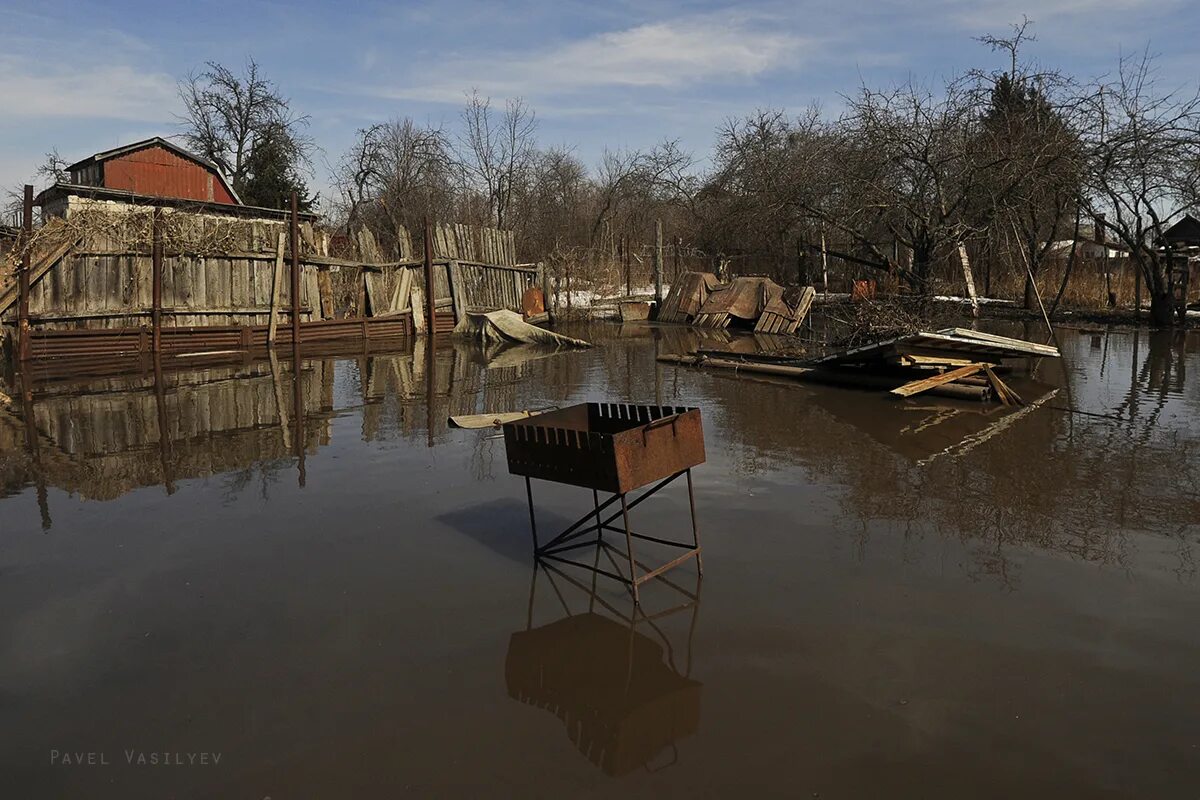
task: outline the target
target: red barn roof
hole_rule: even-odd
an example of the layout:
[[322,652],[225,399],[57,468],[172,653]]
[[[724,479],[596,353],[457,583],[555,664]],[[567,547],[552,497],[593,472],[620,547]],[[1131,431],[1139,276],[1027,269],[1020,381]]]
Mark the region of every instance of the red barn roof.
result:
[[234,205],[242,205],[240,199],[216,164],[198,156],[161,137],[154,137],[92,155],[69,166],[72,184],[131,192],[140,195]]

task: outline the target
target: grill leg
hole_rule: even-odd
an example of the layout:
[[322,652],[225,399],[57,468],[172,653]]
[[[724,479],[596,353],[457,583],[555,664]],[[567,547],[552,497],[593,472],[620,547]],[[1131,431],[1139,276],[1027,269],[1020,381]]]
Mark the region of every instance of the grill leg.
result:
[[629,563],[630,575],[630,583],[634,599],[635,605],[640,605],[639,593],[633,549],[631,532],[630,531],[628,507],[626,500],[626,496],[623,492],[621,495],[621,501],[623,520],[627,543],[627,554]]
[[698,537],[698,530],[693,488],[693,481],[690,467],[686,472],[692,526],[693,540],[696,551],[697,566],[699,575],[703,575],[703,568],[702,555]]
[[601,519],[598,496],[598,490],[593,490],[595,517],[597,525],[597,544],[599,544],[603,536],[603,524]]
[[526,477],[525,480],[527,491],[527,495],[529,510],[533,548],[535,556],[539,553],[539,548],[537,536],[530,477]]

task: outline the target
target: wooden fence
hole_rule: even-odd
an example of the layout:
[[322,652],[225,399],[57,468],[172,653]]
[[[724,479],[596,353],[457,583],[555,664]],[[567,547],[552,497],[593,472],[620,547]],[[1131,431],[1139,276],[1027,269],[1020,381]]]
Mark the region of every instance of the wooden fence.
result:
[[[367,229],[356,233],[350,258],[330,257],[329,238],[306,222],[300,226],[298,305],[293,306],[290,251],[283,221],[240,220],[226,230],[199,215],[199,235],[210,247],[190,249],[183,240],[165,248],[161,260],[161,301],[155,306],[153,249],[107,230],[77,230],[70,221],[51,221],[47,227],[59,226],[31,263],[29,296],[30,358],[147,352],[153,344],[149,336],[156,309],[161,316],[161,351],[176,353],[223,349],[257,349],[266,348],[273,309],[278,322],[277,343],[290,343],[290,316],[298,307],[302,343],[340,338],[378,339],[424,333],[427,326],[424,261],[413,258],[411,237],[403,230],[389,262]],[[516,266],[512,232],[443,224],[434,229],[433,287],[437,331],[448,332],[462,321],[467,310],[521,309],[524,291],[543,284],[539,268]],[[0,289],[0,319],[12,340],[17,321],[17,285]],[[361,298],[350,307],[336,301],[332,275],[351,270]],[[494,259],[495,264],[466,257]]]

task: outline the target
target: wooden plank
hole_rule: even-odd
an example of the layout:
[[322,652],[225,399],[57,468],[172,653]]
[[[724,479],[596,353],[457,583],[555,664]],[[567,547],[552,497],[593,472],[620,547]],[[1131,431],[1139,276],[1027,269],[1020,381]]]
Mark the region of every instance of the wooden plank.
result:
[[953,382],[959,379],[973,375],[986,368],[984,364],[976,363],[962,367],[931,377],[913,381],[891,390],[891,394],[903,397],[909,397],[939,386]]
[[1006,347],[1027,351],[1032,354],[1041,355],[1048,357],[1060,357],[1059,349],[1050,345],[1044,345],[1020,339],[991,334],[964,328],[939,329],[938,334],[970,339]]
[[410,301],[412,310],[412,319],[415,333],[424,333],[427,327],[426,323],[425,314],[424,292],[420,281],[413,280],[411,288],[411,297]]
[[317,275],[319,289],[320,307],[320,316],[324,319],[334,319],[334,302],[332,281],[329,268],[318,270]]
[[452,261],[448,266],[451,293],[453,300],[453,308],[457,325],[462,325],[466,318],[467,309],[465,292],[463,290],[463,278],[460,267],[456,261]]
[[119,300],[122,309],[134,309],[136,304],[136,279],[132,257],[119,257],[120,275],[120,291]]
[[304,266],[302,276],[305,280],[305,293],[302,299],[302,305],[306,305],[309,309],[306,316],[309,322],[321,317],[321,303],[318,270],[317,266]]
[[394,313],[402,311],[408,308],[411,294],[412,270],[408,268],[396,268],[399,273],[396,290],[390,305],[390,311]]
[[[210,307],[211,300],[208,282],[208,270],[206,266],[206,259],[193,257],[186,257],[187,267],[192,276],[192,290],[196,305],[200,307]],[[184,261],[183,256],[178,261]]]
[[104,287],[101,301],[105,310],[121,310],[119,298],[121,292],[119,271],[120,257],[115,256],[104,259]]
[[281,295],[285,241],[286,235],[281,228],[278,233],[275,260],[273,269],[268,334],[268,343],[273,344],[276,340],[279,312],[281,305]]
[[175,264],[175,278],[177,297],[177,302],[184,307],[191,307],[203,305],[203,298],[197,297],[194,292],[194,276],[197,270],[192,259],[181,257],[173,260]]
[[998,377],[994,371],[989,367],[985,365],[984,371],[988,381],[999,398],[1006,405],[1016,405],[1021,406],[1025,404],[1022,398]]
[[369,309],[367,316],[374,316],[382,313],[386,313],[387,309],[382,306],[383,300],[385,296],[379,284],[382,282],[382,277],[378,272],[368,271],[363,274],[363,279],[365,283],[366,293]]
[[448,424],[452,427],[468,429],[482,429],[500,426],[507,423],[535,416],[545,412],[541,411],[520,411],[516,412],[502,412],[491,414],[480,414],[451,416]]
[[[71,238],[41,256],[31,265],[29,281],[31,285],[40,280],[46,273],[67,256],[79,242],[79,238]],[[18,300],[19,288],[16,282],[0,296],[0,314],[5,313]]]

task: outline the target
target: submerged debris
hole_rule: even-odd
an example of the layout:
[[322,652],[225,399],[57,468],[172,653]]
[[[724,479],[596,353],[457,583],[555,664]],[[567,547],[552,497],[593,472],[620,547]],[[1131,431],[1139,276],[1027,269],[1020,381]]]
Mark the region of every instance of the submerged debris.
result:
[[958,328],[948,328],[935,332],[921,332],[861,346],[809,361],[784,358],[775,355],[695,354],[687,356],[663,355],[659,361],[695,366],[705,366],[834,385],[883,390],[896,397],[909,397],[923,393],[954,398],[984,401],[995,399],[1006,405],[1022,405],[1024,400],[997,376],[1001,363],[1005,358],[1060,357],[1055,347]]
[[559,347],[587,348],[592,346],[588,342],[570,337],[530,324],[524,320],[520,314],[506,310],[479,313],[468,312],[464,324],[462,334],[486,343],[493,343],[497,342],[543,344]]

